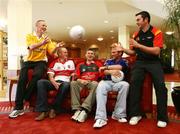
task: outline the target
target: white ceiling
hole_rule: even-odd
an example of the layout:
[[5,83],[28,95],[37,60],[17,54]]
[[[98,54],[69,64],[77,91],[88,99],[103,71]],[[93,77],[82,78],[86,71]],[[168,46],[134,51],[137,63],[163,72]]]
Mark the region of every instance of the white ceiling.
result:
[[[103,36],[105,39],[104,41],[112,42],[113,41],[117,41],[118,33],[118,27],[124,25],[130,26],[130,32],[134,31],[136,27],[136,24],[134,15],[138,12],[142,10],[146,10],[150,11],[152,19],[152,24],[160,27],[163,21],[164,13],[162,10],[162,4],[156,0],[32,0],[32,7],[33,23],[39,19],[43,19],[47,21],[48,27],[48,33],[53,39],[58,40],[64,40],[67,42],[74,42],[69,35],[69,29],[66,27],[71,27],[75,25],[81,25],[85,28],[86,32],[84,39],[86,39],[88,43],[99,43],[96,39],[99,35]],[[110,23],[104,23],[104,20],[108,20]],[[111,30],[115,31],[113,33],[109,32]],[[7,0],[0,0],[1,2]],[[114,39],[111,38],[114,36]]]

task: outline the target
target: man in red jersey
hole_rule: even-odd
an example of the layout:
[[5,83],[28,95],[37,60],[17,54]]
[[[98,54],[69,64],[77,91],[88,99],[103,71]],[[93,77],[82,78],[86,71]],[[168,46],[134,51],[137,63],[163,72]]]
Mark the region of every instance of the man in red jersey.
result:
[[[90,112],[95,101],[96,96],[95,94],[98,83],[99,78],[100,76],[99,69],[102,65],[101,63],[94,61],[95,53],[90,49],[89,48],[86,52],[85,57],[86,55],[86,61],[83,62],[77,65],[76,70],[77,80],[71,82],[71,96],[72,110],[75,111],[74,116],[73,114],[72,119],[78,122],[85,122],[86,119],[89,112]],[[81,89],[85,86],[89,89],[89,94],[83,102],[84,103],[80,104],[80,93]]]

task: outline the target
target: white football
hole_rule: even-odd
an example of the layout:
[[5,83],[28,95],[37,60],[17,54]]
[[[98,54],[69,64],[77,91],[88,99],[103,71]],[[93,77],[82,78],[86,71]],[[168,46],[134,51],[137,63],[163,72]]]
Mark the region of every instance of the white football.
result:
[[84,37],[85,33],[85,29],[80,25],[76,25],[74,26],[70,29],[69,34],[71,38],[76,40],[81,39]]
[[124,74],[121,70],[120,72],[121,76],[120,77],[116,77],[112,75],[111,76],[112,81],[116,83],[122,81],[124,78]]

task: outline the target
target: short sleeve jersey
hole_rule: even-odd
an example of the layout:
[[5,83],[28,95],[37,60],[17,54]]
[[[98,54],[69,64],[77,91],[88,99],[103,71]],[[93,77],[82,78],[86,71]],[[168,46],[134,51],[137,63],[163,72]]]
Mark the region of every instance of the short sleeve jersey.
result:
[[[126,76],[128,65],[128,63],[123,59],[121,59],[117,61],[113,59],[110,59],[106,61],[104,65],[106,66],[111,65],[121,65],[122,66],[122,70],[125,74]],[[111,77],[111,75],[105,75],[103,79],[106,80],[112,80]]]
[[70,81],[70,77],[71,73],[73,73],[75,69],[75,66],[73,61],[72,60],[68,60],[64,62],[60,62],[60,61],[61,60],[57,59],[53,61],[49,66],[47,74],[48,73],[54,74],[54,78],[57,82],[57,80],[68,82]]
[[[29,52],[26,58],[25,57],[25,61],[47,61],[47,51],[48,53],[52,53],[52,52],[54,49],[56,45],[56,43],[51,41],[50,42],[46,44],[32,50],[29,50]],[[44,40],[44,36],[43,36],[40,38],[37,37],[35,33],[31,34],[29,34],[26,36],[26,40],[27,48],[34,44],[36,44],[42,42]]]
[[98,81],[101,76],[101,73],[99,73],[99,67],[100,67],[103,65],[99,62],[92,61],[90,64],[88,64],[85,62],[79,63],[76,68],[76,71],[75,71],[77,75],[77,77],[81,79],[94,81]]
[[[157,47],[162,48],[163,46],[163,36],[162,32],[158,29],[154,27],[150,26],[150,28],[145,32],[144,33],[141,29],[139,32],[135,32],[133,35],[133,39],[134,39],[139,43],[145,46],[150,47]],[[150,61],[155,60],[159,60],[159,56],[154,55],[146,53],[137,48],[135,48],[135,49],[137,56],[137,60]]]

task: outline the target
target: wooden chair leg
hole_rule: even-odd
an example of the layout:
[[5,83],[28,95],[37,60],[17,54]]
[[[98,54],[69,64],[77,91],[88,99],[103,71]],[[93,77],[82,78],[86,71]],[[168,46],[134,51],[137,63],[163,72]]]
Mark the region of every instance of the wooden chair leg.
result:
[[12,107],[12,103],[11,99],[12,89],[14,83],[11,79],[10,81],[9,94],[9,102],[11,107]]
[[153,117],[152,113],[146,113],[146,117],[149,119],[152,119]]

